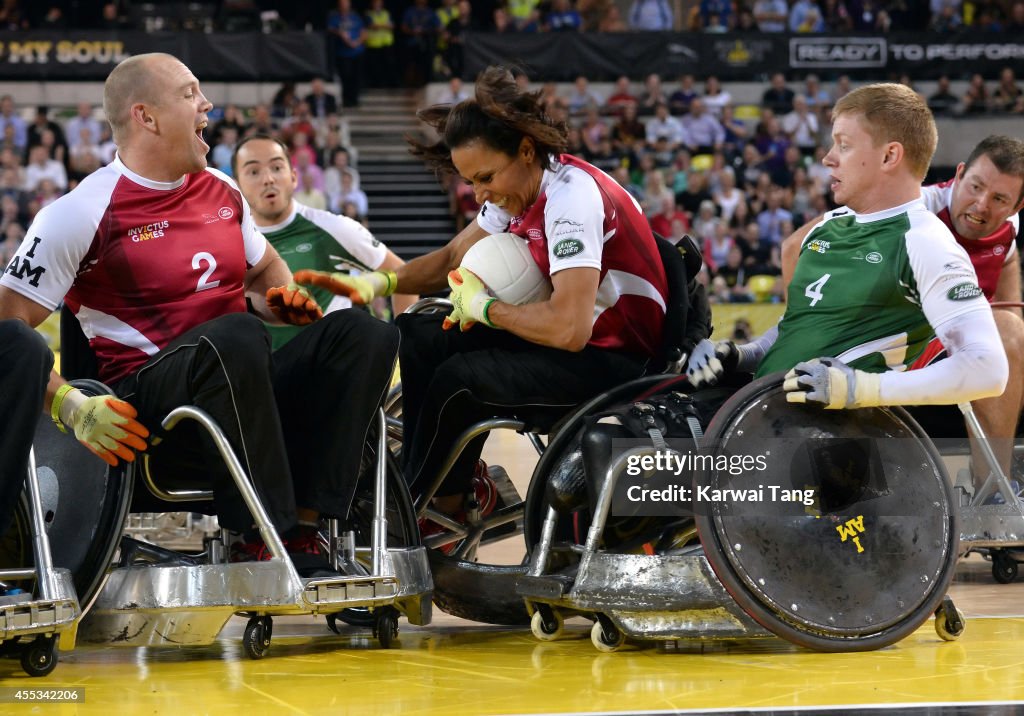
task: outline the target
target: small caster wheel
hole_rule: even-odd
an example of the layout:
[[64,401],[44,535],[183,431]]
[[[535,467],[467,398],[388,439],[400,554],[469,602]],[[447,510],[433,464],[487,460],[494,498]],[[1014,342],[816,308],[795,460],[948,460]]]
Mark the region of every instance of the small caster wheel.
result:
[[992,569],[993,578],[1000,584],[1007,584],[1011,583],[1016,579],[1018,571],[1018,566],[1016,561],[1003,550],[992,550],[992,557],[993,564]]
[[564,619],[559,611],[548,608],[538,608],[533,614],[531,618],[531,631],[536,638],[541,641],[553,641],[562,637],[564,632]]
[[385,649],[391,648],[398,633],[398,613],[391,607],[386,607],[376,610],[373,631],[374,637],[378,639],[381,647]]
[[39,636],[22,651],[20,662],[23,669],[29,676],[38,677],[46,676],[53,671],[58,662],[57,647],[57,639],[53,636]]
[[945,641],[954,641],[962,635],[966,627],[964,614],[954,603],[950,596],[945,596],[935,615],[935,630],[939,637]]
[[606,624],[603,620],[599,619],[594,624],[591,631],[591,638],[594,645],[600,652],[610,653],[618,650],[625,644],[625,635],[615,626],[609,620]]
[[272,619],[269,615],[261,617],[253,616],[248,622],[243,635],[243,647],[247,656],[253,659],[262,659],[268,652],[271,644],[272,634]]

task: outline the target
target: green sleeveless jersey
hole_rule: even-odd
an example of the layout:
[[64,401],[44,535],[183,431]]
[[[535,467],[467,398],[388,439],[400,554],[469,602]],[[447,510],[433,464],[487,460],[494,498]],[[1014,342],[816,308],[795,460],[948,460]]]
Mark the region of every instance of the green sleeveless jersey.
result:
[[972,265],[943,223],[926,209],[920,199],[885,211],[859,215],[844,207],[829,213],[804,239],[789,289],[787,307],[779,326],[778,337],[758,367],[757,376],[792,368],[797,363],[819,357],[835,357],[857,369],[873,372],[906,369],[921,353],[934,334],[934,326],[975,308],[978,301],[983,299]]
[[[326,271],[346,271],[353,269],[371,272],[379,267],[387,255],[387,248],[361,224],[351,219],[293,202],[294,212],[283,223],[269,227],[258,227],[293,272],[303,269]],[[306,286],[325,313],[352,306],[348,297],[336,296],[326,289]],[[268,325],[273,349],[277,350],[301,331],[303,327]]]

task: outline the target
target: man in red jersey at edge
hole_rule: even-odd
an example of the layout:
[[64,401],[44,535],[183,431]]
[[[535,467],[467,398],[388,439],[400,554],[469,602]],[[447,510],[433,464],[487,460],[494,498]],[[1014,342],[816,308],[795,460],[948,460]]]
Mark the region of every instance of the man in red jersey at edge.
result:
[[[1006,136],[992,135],[982,140],[973,150],[966,161],[958,165],[954,179],[922,188],[925,204],[948,226],[957,242],[966,250],[976,271],[980,287],[990,302],[1018,302],[1022,301],[1020,257],[1015,242],[1019,229],[1019,213],[1024,206],[1024,141]],[[1006,388],[1002,395],[974,402],[973,407],[1006,475],[1010,475],[1013,439],[1024,402],[1024,322],[1019,308],[994,309],[993,315],[1006,351],[1010,372]],[[922,357],[922,362],[935,355],[932,345]]]
[[[223,429],[282,536],[301,573],[314,574],[328,564],[314,540],[319,515],[346,516],[354,490],[362,449],[372,417],[389,383],[398,348],[398,330],[359,311],[339,311],[325,317],[304,289],[294,284],[286,264],[254,226],[248,206],[230,178],[206,166],[207,144],[201,139],[211,107],[192,72],[173,56],[155,53],[132,57],[116,66],[104,84],[104,107],[118,150],[115,160],[39,213],[0,281],[0,319],[15,318],[35,327],[64,301],[77,317],[98,359],[100,376],[118,397],[88,397],[51,373],[43,410],[109,464],[133,459],[132,449],[145,449],[147,433],[173,408],[188,403],[207,411]],[[213,486],[215,507],[222,526],[243,532],[254,523],[229,475],[215,464],[202,469]],[[199,441],[194,430],[179,428],[152,450],[162,466],[185,471]],[[313,326],[273,355],[262,319]],[[247,553],[264,553],[255,539]]]

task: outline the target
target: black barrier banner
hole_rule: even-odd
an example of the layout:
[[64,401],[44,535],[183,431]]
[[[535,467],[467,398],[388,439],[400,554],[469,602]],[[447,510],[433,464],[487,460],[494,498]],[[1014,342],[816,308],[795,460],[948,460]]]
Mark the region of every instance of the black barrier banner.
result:
[[167,52],[184,61],[201,81],[263,81],[304,80],[314,76],[330,76],[325,36],[319,33],[290,32],[273,34],[251,33],[162,33],[86,31],[59,32],[0,32],[0,81],[21,80],[103,80],[117,63],[133,55],[151,52]]
[[582,73],[592,80],[611,81],[624,73],[636,81],[653,72],[669,78],[689,72],[699,77],[714,74],[725,80],[745,80],[779,71],[792,74],[817,73],[846,73],[859,78],[883,79],[905,72],[918,79],[931,79],[945,73],[955,76],[977,72],[994,78],[1004,66],[1014,67],[1018,74],[1024,73],[1024,38],[976,32],[952,34],[897,33],[875,36],[763,34],[709,34],[648,32],[638,33],[532,35],[481,33],[471,33],[466,40],[466,79],[470,79],[489,64],[521,64],[536,81],[569,81]]

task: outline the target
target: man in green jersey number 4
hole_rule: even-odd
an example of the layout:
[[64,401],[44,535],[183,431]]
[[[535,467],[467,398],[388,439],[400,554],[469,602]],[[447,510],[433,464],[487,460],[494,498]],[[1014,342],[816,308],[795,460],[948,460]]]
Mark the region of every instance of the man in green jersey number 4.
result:
[[[832,147],[822,161],[831,171],[831,189],[840,208],[830,212],[805,236],[789,288],[787,308],[779,325],[754,342],[743,345],[704,342],[694,350],[686,371],[695,387],[714,382],[725,369],[756,370],[756,376],[787,370],[784,386],[789,402],[816,402],[827,408],[856,408],[883,405],[948,404],[1001,395],[1007,380],[1007,361],[991,311],[967,254],[956,242],[946,226],[922,202],[921,185],[937,143],[937,130],[929,109],[916,93],[898,84],[874,84],[855,89],[834,105]],[[949,358],[916,371],[906,371],[935,334],[948,350]]]
[[[286,146],[279,140],[268,135],[254,135],[240,142],[234,153],[232,167],[238,185],[251,209],[255,224],[286,262],[293,273],[305,269],[327,271],[354,269],[364,272],[378,270],[386,272],[396,268],[404,262],[380,242],[362,225],[351,219],[305,206],[292,199],[297,184],[295,172],[289,160]],[[309,290],[326,312],[351,307],[348,297],[336,296],[325,289],[312,287]],[[288,342],[303,327],[267,325],[275,350]],[[395,295],[392,302],[395,313],[399,313],[416,300],[417,296]]]

